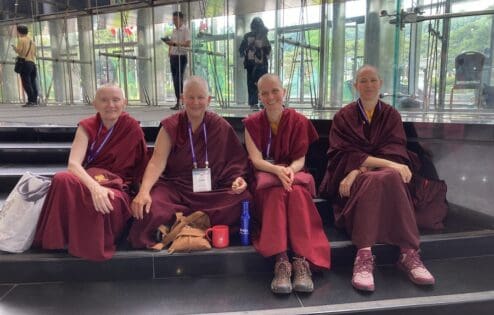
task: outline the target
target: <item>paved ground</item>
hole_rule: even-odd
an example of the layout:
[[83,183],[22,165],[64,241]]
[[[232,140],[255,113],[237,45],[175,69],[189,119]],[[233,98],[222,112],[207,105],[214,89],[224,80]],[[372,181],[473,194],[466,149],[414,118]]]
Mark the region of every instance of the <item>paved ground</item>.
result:
[[[79,120],[92,114],[95,112],[93,106],[77,105],[53,105],[38,107],[24,108],[19,105],[7,104],[0,104],[0,126],[21,125],[44,125],[75,126]],[[481,112],[477,111],[426,113],[411,111],[401,111],[403,121],[418,122],[464,123],[487,124],[494,124],[494,112]],[[151,126],[158,125],[161,119],[174,113],[168,106],[128,106],[127,109],[131,115],[141,122],[143,126]],[[225,117],[244,117],[253,112],[246,108],[234,108],[222,109],[211,105],[210,109]],[[296,109],[311,119],[319,119],[328,120],[333,117],[335,110]]]
[[[81,119],[93,114],[95,111],[93,107],[80,105],[70,106],[66,105],[60,106],[48,106],[24,108],[19,105],[5,104],[0,104],[0,126],[5,125],[17,124],[34,125],[48,125],[73,126],[77,124]],[[161,119],[176,112],[171,110],[166,106],[128,106],[128,112],[145,126],[154,125],[158,125]],[[230,109],[224,112],[225,115],[245,116],[252,112],[247,109]]]

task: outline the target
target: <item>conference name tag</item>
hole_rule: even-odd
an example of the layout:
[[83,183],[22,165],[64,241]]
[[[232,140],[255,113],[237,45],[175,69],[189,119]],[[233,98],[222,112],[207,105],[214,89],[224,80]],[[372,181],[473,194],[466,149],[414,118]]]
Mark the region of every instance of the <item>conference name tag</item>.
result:
[[192,170],[193,186],[193,192],[202,192],[211,191],[212,189],[211,173],[211,169],[209,168],[196,168]]

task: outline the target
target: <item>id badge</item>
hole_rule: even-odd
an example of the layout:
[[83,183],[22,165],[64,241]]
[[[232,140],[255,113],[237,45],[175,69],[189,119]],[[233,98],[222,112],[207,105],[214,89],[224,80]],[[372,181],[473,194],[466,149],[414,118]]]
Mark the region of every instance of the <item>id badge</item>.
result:
[[211,175],[211,169],[209,168],[197,168],[192,170],[193,186],[193,192],[203,192],[210,191],[212,190]]
[[272,164],[276,164],[275,163],[274,159],[267,158],[264,160]]

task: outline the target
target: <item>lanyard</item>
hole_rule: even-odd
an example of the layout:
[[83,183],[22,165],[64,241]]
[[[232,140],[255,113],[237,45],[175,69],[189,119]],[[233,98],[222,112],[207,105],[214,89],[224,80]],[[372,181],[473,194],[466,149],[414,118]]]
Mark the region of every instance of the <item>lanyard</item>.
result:
[[266,152],[266,158],[269,159],[270,157],[270,150],[272,142],[272,133],[271,126],[269,126],[269,134],[267,147]]
[[96,142],[99,137],[103,125],[101,122],[99,127],[98,132],[95,139],[91,144],[87,159],[85,164],[87,165],[93,161],[97,156],[100,152],[101,150],[109,139],[113,131],[114,126],[111,127],[102,142],[94,152],[94,147]]
[[[357,101],[358,105],[358,107],[361,113],[364,118],[365,123],[369,124],[370,126],[370,121],[369,121],[366,113],[361,102],[360,97]],[[381,106],[381,104],[380,99],[377,104],[378,110],[380,110]]]
[[[197,168],[198,166],[197,160],[195,152],[192,134],[192,128],[190,123],[189,121],[188,127],[188,131],[190,142],[191,151],[192,155],[192,159],[194,168]],[[208,158],[207,143],[207,133],[205,123],[203,122],[202,124],[204,137],[205,145],[205,168],[208,168],[209,164]]]

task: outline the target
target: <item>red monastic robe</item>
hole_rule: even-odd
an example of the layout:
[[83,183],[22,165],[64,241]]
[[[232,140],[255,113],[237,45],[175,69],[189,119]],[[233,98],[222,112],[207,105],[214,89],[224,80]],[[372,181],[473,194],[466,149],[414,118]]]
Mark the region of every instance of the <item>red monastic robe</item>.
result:
[[[323,229],[322,222],[312,198],[311,192],[315,191],[313,177],[308,173],[301,171],[296,174],[296,179],[291,192],[287,192],[282,186],[280,181],[277,186],[269,185],[265,188],[258,185],[255,190],[255,210],[254,217],[260,224],[260,231],[253,241],[255,248],[265,257],[285,252],[290,248],[295,253],[306,258],[311,264],[320,268],[330,268],[330,246]],[[288,165],[294,160],[306,155],[309,145],[318,139],[318,134],[309,120],[292,109],[284,109],[278,127],[277,135],[272,134],[272,142],[270,156],[274,158],[275,163]],[[245,126],[258,150],[262,152],[265,159],[270,127],[265,110],[250,116],[243,121]],[[259,172],[255,175],[265,177],[272,175]]]
[[[110,259],[115,251],[115,244],[120,238],[131,216],[130,207],[129,185],[140,182],[147,160],[146,144],[143,132],[138,122],[124,111],[118,119],[108,140],[99,153],[86,167],[88,173],[99,181],[101,185],[111,188],[115,194],[114,200],[110,199],[114,210],[107,214],[102,214],[96,211],[93,205],[90,191],[76,176],[66,171],[55,174],[42,211],[35,236],[34,246],[46,249],[67,249],[70,254],[87,259],[96,261]],[[95,148],[98,148],[109,131],[103,125],[99,136],[98,131],[102,124],[99,114],[80,121],[79,126],[83,128],[89,137],[88,147],[95,141]]]
[[[208,214],[212,225],[224,224],[238,227],[243,200],[250,200],[251,196],[248,190],[240,194],[232,193],[231,186],[234,180],[238,177],[246,178],[248,167],[248,159],[246,153],[235,132],[228,122],[213,112],[206,112],[204,118],[207,134],[207,149],[212,178],[212,191],[193,193],[192,178],[193,164],[188,129],[188,120],[185,112],[180,112],[163,120],[161,125],[169,136],[172,142],[172,148],[168,158],[166,167],[164,172],[151,191],[152,203],[150,214],[145,214],[143,220],[134,220],[129,237],[129,241],[134,248],[145,248],[156,244],[155,235],[158,227],[162,224],[170,224],[174,222],[176,212],[183,212],[186,216],[195,211],[200,210]],[[199,127],[193,134],[193,141],[199,169],[205,166],[206,146],[204,138],[203,128]]]
[[400,115],[392,106],[381,102],[376,107],[370,124],[356,102],[354,102],[342,108],[334,117],[329,136],[330,147],[328,151],[329,160],[325,176],[320,188],[320,194],[330,198],[333,206],[336,226],[346,229],[357,248],[368,247],[378,243],[392,244],[405,248],[419,249],[419,234],[414,213],[414,207],[408,187],[402,180],[398,172],[385,168],[368,171],[357,176],[351,187],[350,197],[339,197],[339,184],[349,172],[360,167],[369,155],[389,160],[410,166],[411,171],[416,163],[406,148],[406,137]]

